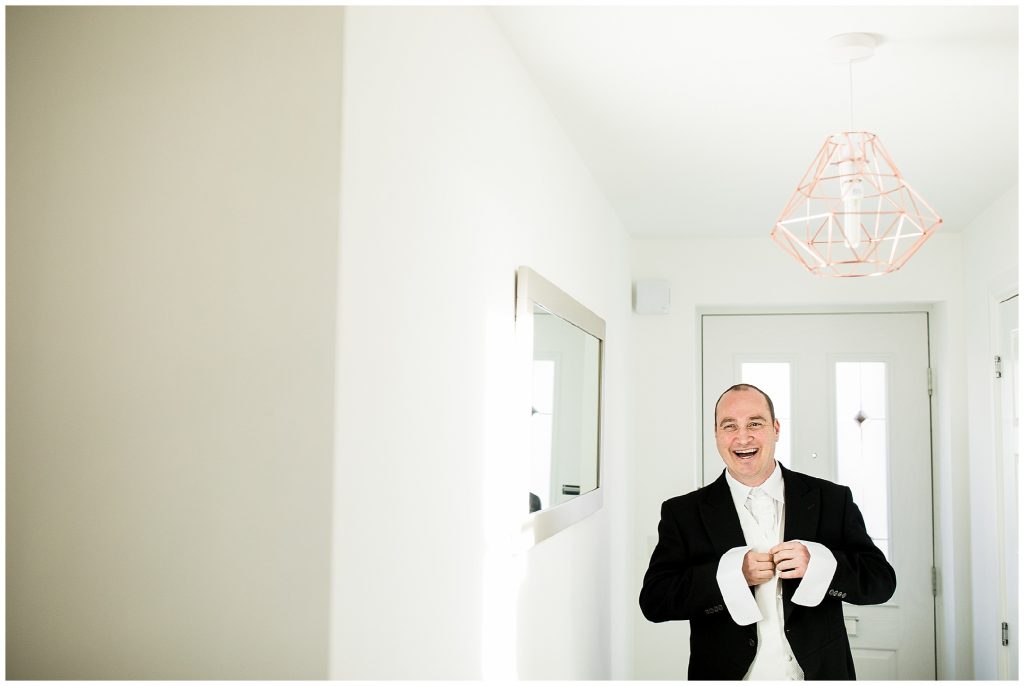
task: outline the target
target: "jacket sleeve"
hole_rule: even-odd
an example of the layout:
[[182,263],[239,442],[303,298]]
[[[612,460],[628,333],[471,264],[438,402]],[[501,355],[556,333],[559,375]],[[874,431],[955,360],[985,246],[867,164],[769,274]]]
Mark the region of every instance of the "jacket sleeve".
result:
[[695,557],[683,535],[679,522],[669,503],[664,502],[661,509],[661,519],[658,527],[659,539],[651,558],[649,567],[645,575],[639,599],[640,608],[647,619],[653,622],[702,618],[725,611],[723,598],[716,579],[718,558]]
[[868,535],[861,512],[853,500],[852,493],[848,486],[843,488],[845,498],[843,508],[843,546],[831,550],[836,559],[837,567],[827,594],[845,602],[858,605],[864,605],[884,603],[892,597],[896,588],[896,578],[895,571]]

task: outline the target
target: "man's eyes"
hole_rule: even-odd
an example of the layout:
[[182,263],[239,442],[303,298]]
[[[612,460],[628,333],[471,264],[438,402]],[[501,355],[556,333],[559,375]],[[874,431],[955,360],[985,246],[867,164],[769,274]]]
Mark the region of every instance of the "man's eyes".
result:
[[[755,420],[748,423],[746,426],[748,430],[758,430],[764,428],[765,422],[759,420]],[[731,423],[727,424],[723,424],[721,427],[722,431],[731,432],[738,430],[738,424]]]

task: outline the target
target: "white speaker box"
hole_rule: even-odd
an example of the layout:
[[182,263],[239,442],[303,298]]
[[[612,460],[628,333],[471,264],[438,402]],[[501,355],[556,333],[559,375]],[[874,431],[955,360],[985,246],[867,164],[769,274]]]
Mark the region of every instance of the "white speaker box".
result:
[[668,314],[670,310],[671,291],[669,279],[638,279],[634,286],[634,311],[638,314]]

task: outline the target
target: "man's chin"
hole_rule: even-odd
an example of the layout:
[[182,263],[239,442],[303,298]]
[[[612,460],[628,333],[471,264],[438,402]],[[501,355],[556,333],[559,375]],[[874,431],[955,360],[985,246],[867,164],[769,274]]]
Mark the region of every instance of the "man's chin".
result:
[[728,472],[737,480],[745,485],[753,488],[761,485],[774,471],[775,462],[772,458],[770,464],[766,463],[762,460],[727,465]]

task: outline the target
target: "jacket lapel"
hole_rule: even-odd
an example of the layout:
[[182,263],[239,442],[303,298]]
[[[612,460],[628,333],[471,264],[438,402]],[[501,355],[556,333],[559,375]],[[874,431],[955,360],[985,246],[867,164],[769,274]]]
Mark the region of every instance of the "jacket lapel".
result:
[[814,487],[800,474],[780,466],[784,482],[784,486],[786,502],[785,507],[785,528],[783,540],[787,541],[795,539],[814,540],[817,536],[820,507],[820,489]]
[[735,547],[746,545],[742,529],[723,470],[723,474],[707,488],[702,499],[699,504],[699,510],[702,522],[711,540],[716,553],[720,555]]
[[[788,541],[797,539],[816,541],[819,521],[821,492],[819,488],[813,486],[800,474],[780,466],[784,480],[785,499],[785,529],[783,540]],[[784,616],[788,619],[793,606],[790,600],[800,580],[783,580]]]

